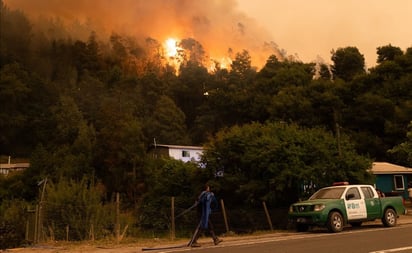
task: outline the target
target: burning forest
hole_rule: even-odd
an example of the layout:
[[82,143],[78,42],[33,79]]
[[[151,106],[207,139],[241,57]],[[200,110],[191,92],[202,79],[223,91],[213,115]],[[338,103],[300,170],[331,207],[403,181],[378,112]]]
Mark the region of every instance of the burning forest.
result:
[[176,67],[184,61],[195,61],[206,67],[211,71],[217,68],[228,68],[236,53],[246,50],[251,56],[252,64],[258,68],[262,67],[270,55],[275,55],[280,61],[286,57],[286,52],[280,49],[265,30],[258,25],[255,21],[237,9],[236,1],[232,0],[218,1],[180,0],[165,1],[161,0],[148,1],[140,0],[122,0],[114,2],[109,0],[96,1],[78,0],[38,0],[34,1],[18,0],[7,0],[3,3],[11,8],[20,10],[25,14],[29,16],[34,30],[49,40],[61,39],[86,40],[93,34],[99,42],[114,50],[118,49],[115,45],[124,47],[122,53],[128,55],[128,62],[134,62],[138,70],[142,60],[150,61],[159,60]]

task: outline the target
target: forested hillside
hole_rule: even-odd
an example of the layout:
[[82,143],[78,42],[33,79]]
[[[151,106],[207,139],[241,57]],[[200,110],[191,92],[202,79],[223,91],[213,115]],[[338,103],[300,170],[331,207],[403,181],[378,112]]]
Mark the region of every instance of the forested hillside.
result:
[[[327,183],[337,179],[359,181],[368,178],[357,170],[366,170],[370,160],[387,161],[412,167],[412,138],[412,48],[403,50],[393,45],[383,45],[377,49],[378,60],[376,66],[366,70],[363,54],[354,46],[334,49],[331,53],[332,64],[309,63],[268,55],[266,64],[260,69],[254,67],[248,51],[235,52],[228,67],[217,63],[211,68],[205,51],[200,42],[192,38],[183,39],[176,44],[178,49],[175,55],[169,56],[162,43],[154,38],[137,38],[114,31],[108,38],[89,30],[87,39],[76,38],[56,19],[43,20],[42,29],[19,10],[10,9],[0,1],[1,15],[0,34],[0,155],[29,159],[32,167],[21,175],[0,178],[0,203],[6,211],[12,200],[23,200],[33,204],[39,199],[38,182],[46,178],[52,182],[50,192],[72,185],[88,188],[96,182],[101,203],[112,200],[114,192],[123,193],[125,209],[144,204],[148,213],[156,213],[162,202],[155,196],[176,195],[192,198],[202,182],[212,179],[214,171],[225,168],[226,182],[216,184],[223,197],[238,193],[239,200],[251,203],[263,197],[287,205],[303,193],[298,190],[292,192],[300,183],[314,181]],[[210,148],[205,158],[210,166],[208,170],[199,171],[195,166],[168,161],[151,161],[147,156],[148,147],[155,142],[165,144],[198,145]],[[321,177],[328,174],[316,169],[345,161],[326,179]],[[308,154],[315,149],[323,162]],[[245,199],[239,198],[247,192],[253,192]],[[153,225],[145,219],[140,225]],[[320,145],[310,145],[312,140]],[[236,205],[236,196],[231,204]],[[299,167],[306,170],[292,170]]]

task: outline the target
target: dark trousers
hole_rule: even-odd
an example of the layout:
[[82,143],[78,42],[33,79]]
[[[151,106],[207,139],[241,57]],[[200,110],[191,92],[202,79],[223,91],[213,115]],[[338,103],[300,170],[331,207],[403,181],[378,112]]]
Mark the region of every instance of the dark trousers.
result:
[[189,243],[189,246],[193,245],[192,244],[192,243],[196,243],[202,232],[204,232],[208,231],[215,242],[218,239],[214,231],[214,227],[209,217],[208,224],[208,228],[206,229],[202,229],[201,226],[201,220],[199,223],[191,240]]

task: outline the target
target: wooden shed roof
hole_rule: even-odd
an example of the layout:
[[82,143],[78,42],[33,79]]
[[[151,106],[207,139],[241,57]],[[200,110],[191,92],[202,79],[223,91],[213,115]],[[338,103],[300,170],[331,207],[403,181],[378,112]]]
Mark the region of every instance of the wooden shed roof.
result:
[[374,162],[371,169],[372,173],[376,175],[377,174],[412,174],[412,168],[410,168],[398,165],[385,162]]

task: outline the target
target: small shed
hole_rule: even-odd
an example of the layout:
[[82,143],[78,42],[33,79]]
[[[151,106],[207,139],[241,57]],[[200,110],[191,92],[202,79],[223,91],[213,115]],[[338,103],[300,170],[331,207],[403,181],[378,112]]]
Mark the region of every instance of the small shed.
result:
[[406,200],[408,197],[408,188],[412,183],[412,168],[406,167],[385,162],[374,162],[371,169],[372,173],[377,177],[375,182],[377,190],[378,188],[388,196],[396,195],[404,197]]

